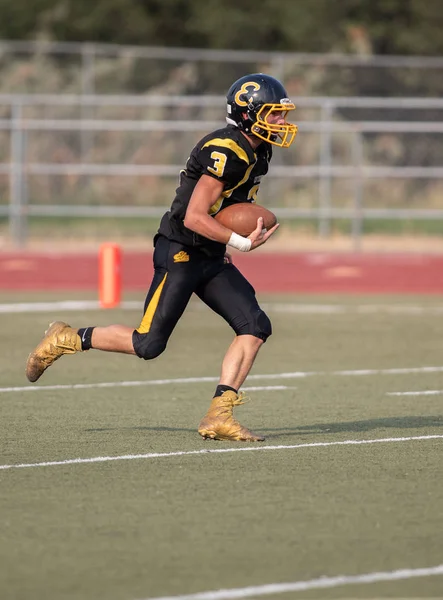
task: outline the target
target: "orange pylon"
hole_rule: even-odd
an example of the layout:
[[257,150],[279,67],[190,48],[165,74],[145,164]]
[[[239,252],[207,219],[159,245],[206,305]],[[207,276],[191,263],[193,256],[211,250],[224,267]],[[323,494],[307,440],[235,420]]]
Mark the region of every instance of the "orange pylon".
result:
[[121,300],[121,257],[122,255],[121,248],[118,244],[110,243],[105,243],[100,246],[99,253],[99,280],[98,284],[99,290],[99,301],[102,308],[113,308],[119,305]]

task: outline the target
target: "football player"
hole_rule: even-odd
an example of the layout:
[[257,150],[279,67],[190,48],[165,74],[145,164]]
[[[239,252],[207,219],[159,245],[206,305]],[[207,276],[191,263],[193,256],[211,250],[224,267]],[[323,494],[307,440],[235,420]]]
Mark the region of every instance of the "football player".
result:
[[269,75],[258,73],[242,77],[232,85],[227,94],[227,125],[203,137],[193,149],[184,169],[180,172],[180,182],[170,209],[164,215],[154,239],[154,276],[145,301],[143,317],[137,329],[121,325],[75,329],[63,322],[52,323],[42,340],[29,356],[26,367],[28,381],[34,382],[61,356],[91,349],[132,354],[146,360],[154,359],[165,350],[169,337],[194,293],[231,326],[235,334],[222,362],[220,378],[208,411],[199,424],[198,431],[203,438],[236,441],[264,441],[263,437],[252,432],[238,422],[233,415],[233,407],[242,403],[242,395],[239,391],[249,372],[260,348],[272,333],[270,320],[258,304],[253,287],[233,264],[226,250],[227,245],[247,253],[265,243],[277,231],[278,223],[268,231],[263,229],[263,219],[258,219],[256,229],[246,238],[222,226],[213,216],[227,205],[255,201],[262,176],[267,173],[274,146],[286,148],[293,143],[298,128],[287,121],[287,114],[295,108],[281,83]]

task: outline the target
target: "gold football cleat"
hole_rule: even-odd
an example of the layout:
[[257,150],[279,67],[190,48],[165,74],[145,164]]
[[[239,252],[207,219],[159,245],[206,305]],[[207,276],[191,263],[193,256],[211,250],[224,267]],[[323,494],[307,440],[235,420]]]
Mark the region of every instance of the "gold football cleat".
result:
[[58,321],[50,324],[50,325],[39,345],[29,355],[26,366],[26,376],[30,382],[36,382],[47,368],[55,361],[64,354],[73,354],[77,352],[82,351],[81,340],[77,333],[77,331],[64,322]]
[[229,441],[246,441],[250,442],[263,441],[265,438],[253,433],[239,423],[233,416],[233,407],[244,403],[244,394],[237,395],[234,391],[227,390],[220,396],[213,398],[209,409],[206,415],[201,421],[198,428],[199,434],[205,439],[209,438],[211,439]]

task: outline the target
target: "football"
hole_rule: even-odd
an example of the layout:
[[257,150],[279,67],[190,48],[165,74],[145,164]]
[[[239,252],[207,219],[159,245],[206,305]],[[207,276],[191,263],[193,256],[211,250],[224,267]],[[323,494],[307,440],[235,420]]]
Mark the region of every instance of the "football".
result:
[[276,217],[271,211],[262,206],[252,203],[237,203],[224,208],[217,213],[214,218],[222,225],[240,235],[247,237],[257,228],[257,218],[263,217],[263,227],[268,230],[274,226],[277,222]]

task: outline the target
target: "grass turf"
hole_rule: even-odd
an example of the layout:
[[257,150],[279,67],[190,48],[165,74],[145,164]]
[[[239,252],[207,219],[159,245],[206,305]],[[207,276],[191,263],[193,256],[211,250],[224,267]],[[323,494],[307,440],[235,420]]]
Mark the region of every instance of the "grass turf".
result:
[[[441,481],[441,439],[417,441],[200,454],[0,470],[1,560],[0,597],[18,599],[127,600],[313,579],[323,576],[350,575],[442,564],[443,485]],[[235,410],[240,422],[267,436],[265,445],[291,445],[443,434],[441,396],[389,396],[388,392],[441,389],[441,372],[340,374],[342,370],[411,368],[443,365],[442,351],[443,323],[430,309],[443,304],[440,298],[283,298],[278,301],[344,306],[342,314],[282,313],[270,307],[275,332],[259,355],[252,376],[309,371],[310,376],[272,379],[250,377],[245,386],[287,385],[287,389],[250,391],[251,402]],[[95,352],[60,359],[41,379],[39,391],[0,392],[2,465],[82,458],[238,448],[244,445],[201,441],[195,427],[208,406],[216,382],[171,382],[161,385],[75,389],[48,389],[44,386],[217,376],[221,358],[232,334],[219,318],[194,303],[177,327],[166,353],[150,364],[131,357]],[[135,311],[108,311],[61,314],[49,313],[0,314],[2,358],[0,387],[27,386],[23,372],[26,355],[38,341],[49,320],[64,318],[76,326],[117,322],[137,325],[141,315]],[[443,596],[443,577],[424,578],[281,594],[280,598],[437,598]],[[414,315],[389,311],[389,307],[416,305],[429,309]],[[362,313],[355,309],[360,305],[383,305],[386,309]],[[8,294],[1,301],[23,301],[23,296]],[[35,300],[56,299],[53,294]]]

